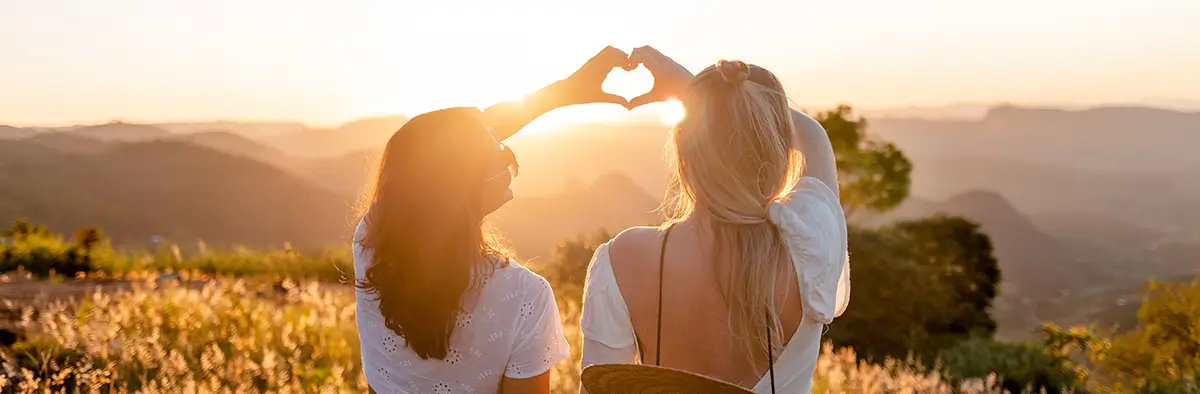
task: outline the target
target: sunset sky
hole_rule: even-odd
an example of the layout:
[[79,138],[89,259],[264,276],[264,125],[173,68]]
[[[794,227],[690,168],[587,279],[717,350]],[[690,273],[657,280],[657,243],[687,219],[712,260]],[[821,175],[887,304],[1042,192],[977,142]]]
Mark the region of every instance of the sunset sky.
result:
[[[696,72],[719,58],[739,58],[776,71],[797,103],[814,108],[846,103],[865,108],[935,106],[966,102],[1003,102],[1050,105],[1154,102],[1200,103],[1200,0],[1105,1],[1031,0],[981,1],[962,0],[688,1],[576,0],[534,1],[74,0],[0,0],[0,124],[57,125],[124,119],[130,121],[202,120],[207,119],[296,120],[325,126],[368,115],[418,112],[454,105],[483,106],[520,95],[567,75],[606,44],[628,50],[649,43]],[[563,111],[558,117],[584,119],[627,116],[623,108],[602,106]],[[608,86],[627,95],[649,87],[648,75],[635,73]]]

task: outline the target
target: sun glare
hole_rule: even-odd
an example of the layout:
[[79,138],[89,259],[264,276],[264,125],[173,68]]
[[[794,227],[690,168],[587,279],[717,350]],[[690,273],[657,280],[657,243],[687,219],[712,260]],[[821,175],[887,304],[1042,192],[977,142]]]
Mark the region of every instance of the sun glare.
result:
[[674,126],[680,122],[685,117],[685,109],[680,101],[672,99],[662,104],[659,109],[661,116],[661,120],[665,126]]

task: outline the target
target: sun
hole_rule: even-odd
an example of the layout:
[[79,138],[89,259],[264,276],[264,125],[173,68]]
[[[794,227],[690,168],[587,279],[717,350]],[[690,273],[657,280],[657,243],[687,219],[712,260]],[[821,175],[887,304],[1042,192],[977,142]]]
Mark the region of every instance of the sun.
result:
[[663,124],[669,126],[673,126],[679,123],[685,117],[685,109],[680,101],[673,99],[665,102],[660,107],[660,117]]

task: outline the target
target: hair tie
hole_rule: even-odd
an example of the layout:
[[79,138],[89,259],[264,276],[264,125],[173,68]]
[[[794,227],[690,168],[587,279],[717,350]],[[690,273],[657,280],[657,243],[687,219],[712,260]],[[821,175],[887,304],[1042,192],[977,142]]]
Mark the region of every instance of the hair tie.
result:
[[715,64],[722,78],[727,82],[734,84],[739,84],[748,79],[750,74],[750,69],[748,65],[741,61],[734,60],[730,61],[726,60],[720,60]]

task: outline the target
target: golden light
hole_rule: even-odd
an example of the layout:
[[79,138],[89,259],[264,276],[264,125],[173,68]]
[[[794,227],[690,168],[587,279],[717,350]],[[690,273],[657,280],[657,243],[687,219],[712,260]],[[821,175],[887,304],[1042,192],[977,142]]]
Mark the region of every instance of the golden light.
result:
[[645,67],[640,65],[635,70],[628,71],[618,68],[613,69],[606,78],[601,87],[603,91],[624,97],[628,100],[636,97],[650,91],[653,86],[653,76]]
[[685,109],[680,101],[673,99],[663,103],[660,106],[659,110],[661,114],[661,120],[665,126],[673,126],[679,123],[685,117]]

